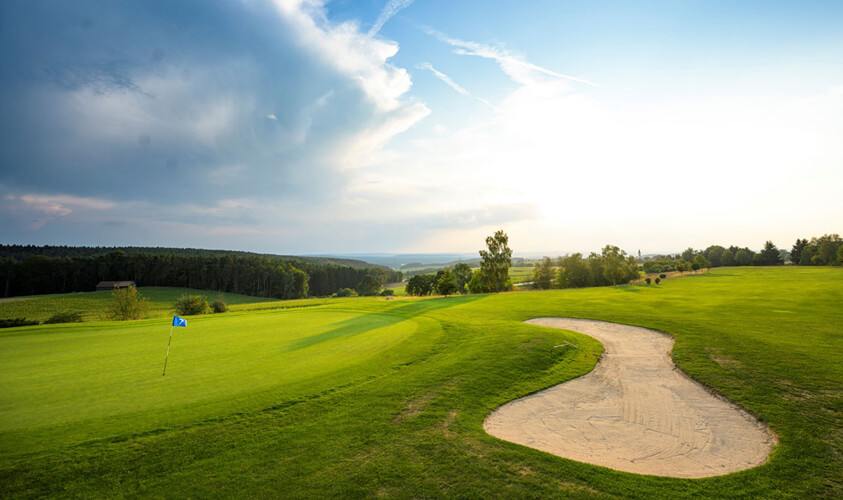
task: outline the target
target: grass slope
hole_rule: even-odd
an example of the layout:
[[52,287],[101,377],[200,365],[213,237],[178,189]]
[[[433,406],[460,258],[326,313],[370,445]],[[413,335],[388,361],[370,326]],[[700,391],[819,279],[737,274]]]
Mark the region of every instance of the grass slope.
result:
[[[83,313],[83,317],[86,321],[109,320],[106,310],[112,299],[110,290],[109,291],[87,292],[47,295],[0,303],[0,319],[21,317],[42,321],[59,312],[76,311]],[[172,302],[182,294],[203,295],[211,302],[219,296],[219,292],[183,288],[161,287],[142,287],[138,289],[143,297],[149,299],[148,317],[166,316],[172,313]],[[222,296],[230,306],[271,302],[280,302],[275,299],[249,296],[245,295],[227,293]]]
[[[0,333],[0,491],[3,497],[60,495],[79,496],[249,496],[321,497],[342,496],[436,497],[440,496],[549,498],[554,497],[839,498],[843,492],[843,331],[843,268],[732,268],[670,281],[660,286],[640,286],[393,301],[361,299],[329,302],[299,310],[255,312],[197,319],[176,334],[170,375],[161,378],[158,368],[165,334],[154,320],[118,325],[107,323],[9,329]],[[521,324],[524,319],[540,316],[570,316],[628,323],[670,332],[677,338],[673,358],[688,373],[768,422],[780,441],[768,465],[718,478],[687,480],[632,475],[567,460],[489,437],[481,424],[491,410],[508,400],[588,372],[597,361],[602,347],[594,340],[575,333]],[[567,341],[574,346],[552,349]]]

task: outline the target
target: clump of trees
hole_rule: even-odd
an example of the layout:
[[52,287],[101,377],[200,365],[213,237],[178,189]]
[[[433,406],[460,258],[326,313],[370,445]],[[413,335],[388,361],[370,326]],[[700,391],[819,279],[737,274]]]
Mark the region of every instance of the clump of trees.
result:
[[383,284],[379,278],[371,274],[369,274],[362,279],[355,287],[357,294],[361,296],[376,296],[381,290]]
[[512,289],[512,284],[508,274],[512,261],[512,251],[508,245],[509,241],[508,237],[504,231],[500,230],[486,238],[487,249],[479,251],[481,258],[480,269],[474,271],[465,263],[459,263],[450,268],[442,269],[433,274],[416,274],[409,279],[406,286],[406,292],[410,295],[423,296],[435,293],[446,296],[463,293],[482,293],[506,291]]
[[593,252],[585,259],[580,252],[560,258],[557,281],[559,288],[578,288],[582,287],[615,285],[628,283],[640,277],[636,258],[615,246],[606,245],[599,254]]
[[837,234],[826,234],[820,237],[814,237],[810,240],[804,239],[797,239],[791,250],[790,259],[793,264],[800,265],[843,265],[843,239]]
[[136,288],[131,286],[123,289],[115,289],[112,293],[112,299],[107,309],[108,316],[112,319],[121,321],[139,319],[145,315],[148,309],[148,299],[142,296]]

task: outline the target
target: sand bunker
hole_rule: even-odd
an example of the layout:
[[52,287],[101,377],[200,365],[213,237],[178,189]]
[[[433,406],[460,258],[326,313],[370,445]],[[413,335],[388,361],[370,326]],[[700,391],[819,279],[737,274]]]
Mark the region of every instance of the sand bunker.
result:
[[593,371],[584,376],[506,404],[493,412],[484,423],[485,430],[493,436],[574,460],[634,473],[687,478],[699,478],[727,474],[760,465],[766,461],[775,441],[771,432],[754,418],[727,401],[717,397],[676,369],[670,357],[673,339],[653,330],[598,321],[560,318],[538,318],[526,323],[575,331],[594,337],[604,345],[604,355]]

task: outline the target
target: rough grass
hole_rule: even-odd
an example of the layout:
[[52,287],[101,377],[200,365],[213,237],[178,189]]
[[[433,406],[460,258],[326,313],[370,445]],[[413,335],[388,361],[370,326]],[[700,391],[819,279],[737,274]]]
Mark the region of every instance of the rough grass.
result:
[[[0,332],[0,438],[0,493],[4,497],[55,495],[97,497],[133,496],[214,497],[461,497],[584,498],[608,496],[646,498],[839,498],[843,493],[843,331],[843,268],[730,268],[668,281],[660,286],[632,286],[428,299],[330,301],[297,310],[255,312],[197,318],[177,333],[167,378],[158,371],[168,328],[155,319],[125,324],[97,323],[16,328]],[[673,356],[679,367],[767,422],[780,439],[768,465],[718,478],[687,480],[633,475],[566,460],[485,435],[481,424],[490,411],[508,400],[588,372],[597,361],[602,347],[593,339],[569,332],[520,323],[537,316],[572,316],[634,324],[669,332],[677,338]],[[551,349],[567,341],[577,348]]]
[[[0,319],[21,317],[42,321],[59,312],[82,312],[84,321],[109,320],[106,310],[112,299],[110,290],[109,291],[83,292],[40,296],[7,302],[0,302]],[[205,295],[211,302],[219,296],[219,292],[181,288],[157,287],[142,287],[138,289],[142,296],[149,299],[149,309],[146,317],[165,316],[171,314],[173,301],[183,294],[192,295]],[[280,302],[274,299],[227,293],[223,295],[229,306],[267,302]]]

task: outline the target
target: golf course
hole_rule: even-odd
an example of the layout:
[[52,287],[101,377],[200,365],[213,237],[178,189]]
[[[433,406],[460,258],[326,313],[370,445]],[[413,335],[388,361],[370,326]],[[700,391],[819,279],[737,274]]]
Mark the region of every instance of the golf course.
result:
[[[386,300],[382,297],[285,301],[237,299],[226,314],[187,316],[187,328],[175,328],[166,376],[161,375],[172,316],[152,300],[150,319],[32,326],[0,329],[0,492],[3,498],[58,496],[83,497],[442,497],[554,497],[839,498],[843,492],[843,268],[776,267],[772,268],[723,268],[648,285]],[[603,347],[596,339],[573,331],[522,323],[542,317],[582,318],[643,327],[673,336],[672,360],[685,374],[762,422],[777,439],[768,460],[754,468],[698,480],[628,473],[568,459],[490,436],[483,423],[494,410],[513,400],[589,373],[601,358]],[[50,304],[50,296],[0,304],[0,316],[9,317],[9,308]],[[149,295],[169,298],[158,289]]]

